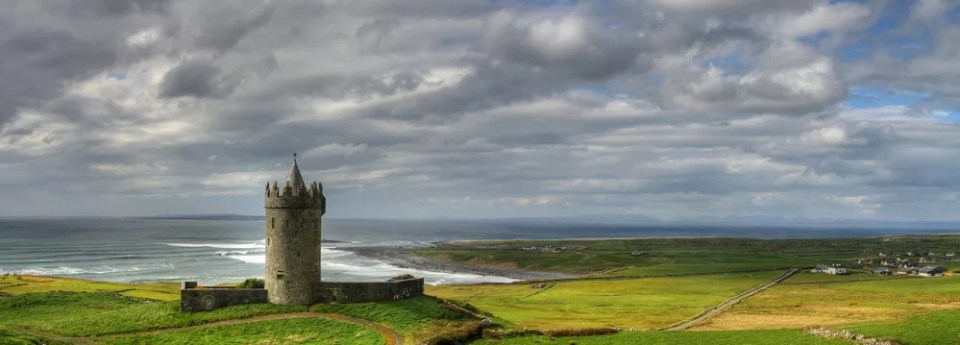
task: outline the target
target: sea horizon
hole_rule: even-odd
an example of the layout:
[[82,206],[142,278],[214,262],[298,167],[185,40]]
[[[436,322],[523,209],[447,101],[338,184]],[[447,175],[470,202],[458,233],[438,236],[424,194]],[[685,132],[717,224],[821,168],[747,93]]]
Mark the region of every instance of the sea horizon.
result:
[[[11,219],[0,219],[0,248],[0,273],[42,275],[119,282],[143,282],[197,280],[204,284],[242,281],[247,278],[263,276],[264,249],[263,220],[162,219],[158,218],[49,218]],[[457,272],[440,272],[399,267],[385,261],[362,256],[343,248],[353,246],[427,246],[435,242],[458,240],[512,240],[667,237],[724,237],[776,239],[867,237],[898,235],[922,235],[948,233],[948,228],[873,228],[819,228],[721,225],[715,226],[696,226],[669,224],[624,224],[541,222],[525,222],[513,220],[393,220],[323,219],[322,278],[332,280],[381,281],[400,274],[409,273],[424,277],[428,284],[509,282],[510,278]]]

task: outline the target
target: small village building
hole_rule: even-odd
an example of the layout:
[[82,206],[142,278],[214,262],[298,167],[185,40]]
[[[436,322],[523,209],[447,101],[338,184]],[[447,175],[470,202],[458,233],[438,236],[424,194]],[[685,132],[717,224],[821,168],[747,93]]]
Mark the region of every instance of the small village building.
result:
[[894,273],[897,275],[909,275],[916,274],[918,269],[917,267],[908,266],[904,266],[904,267],[897,268],[899,269]]
[[871,273],[876,275],[889,276],[893,274],[893,270],[888,267],[879,267],[871,270]]
[[845,267],[839,264],[832,265],[818,264],[809,272],[814,273],[822,273],[836,275],[843,275],[850,274],[849,270]]
[[633,250],[632,253],[633,256],[643,256],[647,254],[642,250]]
[[936,261],[937,260],[931,257],[922,257],[917,261],[920,263],[935,263]]
[[948,270],[944,267],[940,266],[925,266],[917,270],[917,275],[927,277],[934,277],[941,276]]

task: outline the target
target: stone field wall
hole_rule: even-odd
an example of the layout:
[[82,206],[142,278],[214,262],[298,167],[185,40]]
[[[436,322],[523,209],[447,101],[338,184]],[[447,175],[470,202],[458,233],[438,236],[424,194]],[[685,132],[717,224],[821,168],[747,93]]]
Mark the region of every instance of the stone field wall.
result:
[[[424,290],[424,280],[420,278],[406,280],[383,282],[321,282],[314,292],[315,303],[351,303],[398,300],[422,295]],[[206,311],[236,305],[264,303],[268,303],[268,289],[243,289],[216,287],[210,287],[198,288],[196,282],[184,282],[181,288],[181,312]]]

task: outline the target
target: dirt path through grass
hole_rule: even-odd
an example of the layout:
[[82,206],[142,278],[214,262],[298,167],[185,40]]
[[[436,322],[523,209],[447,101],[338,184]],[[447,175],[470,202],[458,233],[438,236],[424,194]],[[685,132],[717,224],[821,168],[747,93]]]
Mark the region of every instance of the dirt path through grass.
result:
[[759,286],[755,287],[725,301],[719,305],[708,310],[698,315],[693,318],[667,328],[664,330],[683,330],[704,322],[719,314],[745,299],[750,297],[783,281],[800,271],[800,269],[795,268],[789,270],[772,280]]
[[340,314],[304,312],[263,315],[249,318],[218,321],[198,325],[119,334],[115,334],[97,337],[68,337],[20,328],[16,329],[17,332],[70,344],[87,345],[100,344],[98,340],[122,337],[163,334],[175,332],[205,329],[226,326],[243,324],[262,321],[285,320],[308,318],[322,318],[343,321],[362,325],[375,330],[385,339],[387,345],[403,345],[405,339],[399,333],[383,325],[369,321]]

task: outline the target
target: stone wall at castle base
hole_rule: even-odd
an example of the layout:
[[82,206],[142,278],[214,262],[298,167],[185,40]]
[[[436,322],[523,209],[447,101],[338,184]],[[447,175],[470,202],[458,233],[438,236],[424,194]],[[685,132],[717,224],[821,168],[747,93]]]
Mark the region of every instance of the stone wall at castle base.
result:
[[[424,280],[419,278],[382,282],[321,282],[314,292],[315,303],[350,303],[397,300],[423,295],[424,289]],[[196,282],[184,282],[181,288],[181,312],[206,311],[236,305],[268,303],[268,291],[264,289],[242,289],[219,287],[199,287]]]
[[406,280],[385,282],[321,282],[315,294],[318,303],[351,303],[381,301],[398,300],[423,295],[424,287],[424,282],[423,278],[418,278]]
[[181,299],[180,308],[181,312],[206,311],[237,305],[268,303],[267,290],[263,289],[181,289]]

